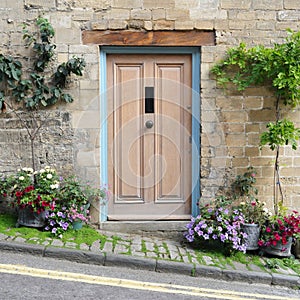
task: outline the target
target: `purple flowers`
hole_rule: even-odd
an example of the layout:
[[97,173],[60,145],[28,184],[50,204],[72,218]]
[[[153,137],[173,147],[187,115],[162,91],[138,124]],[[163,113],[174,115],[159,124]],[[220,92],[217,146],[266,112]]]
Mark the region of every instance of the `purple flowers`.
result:
[[68,229],[70,224],[70,220],[68,218],[66,210],[66,207],[60,207],[62,208],[57,207],[55,211],[51,213],[46,215],[46,217],[48,220],[48,226],[45,227],[45,230],[50,232],[55,235],[62,238],[62,234]]
[[244,219],[243,215],[240,211],[236,210],[232,211],[228,208],[207,205],[201,208],[201,214],[194,218],[192,217],[190,222],[186,226],[188,230],[184,235],[188,242],[200,241],[214,241],[218,240],[222,243],[234,250],[241,251],[245,253],[246,249],[245,239],[248,235],[242,231],[241,225],[244,224]]

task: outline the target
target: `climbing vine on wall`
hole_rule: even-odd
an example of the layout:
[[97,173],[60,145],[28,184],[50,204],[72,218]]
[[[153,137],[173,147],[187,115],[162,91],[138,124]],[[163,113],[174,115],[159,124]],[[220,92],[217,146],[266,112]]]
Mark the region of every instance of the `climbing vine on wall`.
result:
[[280,178],[279,161],[279,151],[281,146],[287,145],[291,145],[293,150],[297,149],[298,141],[300,137],[300,131],[291,120],[281,119],[280,102],[293,108],[297,107],[300,103],[300,32],[294,32],[288,29],[286,41],[280,44],[276,44],[270,48],[259,45],[251,48],[247,48],[244,42],[237,47],[231,48],[226,52],[226,57],[212,68],[212,72],[216,77],[218,84],[225,88],[233,84],[240,92],[250,86],[261,85],[267,85],[271,86],[276,97],[275,118],[276,122],[271,122],[267,124],[267,131],[261,134],[260,146],[268,145],[270,149],[276,151],[276,157],[274,165],[274,208],[276,215],[278,212],[278,208],[284,200]]
[[[3,113],[14,113],[22,125],[26,130],[30,139],[31,144],[32,168],[35,169],[35,157],[34,153],[35,147],[34,142],[41,128],[47,120],[47,115],[42,117],[41,110],[55,104],[59,101],[67,102],[68,103],[73,102],[73,97],[64,91],[67,86],[68,78],[72,73],[81,77],[85,66],[85,59],[75,56],[55,68],[52,64],[54,60],[56,45],[52,43],[55,32],[52,26],[47,19],[40,17],[36,21],[37,30],[33,32],[29,31],[26,23],[23,27],[23,33],[24,47],[32,47],[34,55],[29,61],[32,59],[32,66],[25,68],[19,60],[8,55],[0,54],[0,111]],[[24,110],[28,113],[29,117],[24,115]]]

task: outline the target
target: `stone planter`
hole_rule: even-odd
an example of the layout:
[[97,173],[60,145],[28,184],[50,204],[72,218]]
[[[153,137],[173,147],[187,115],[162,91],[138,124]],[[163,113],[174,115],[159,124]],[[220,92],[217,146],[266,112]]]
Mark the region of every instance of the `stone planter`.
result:
[[247,245],[246,250],[256,250],[259,248],[258,243],[260,232],[260,228],[259,224],[244,224],[243,226],[243,230],[247,235],[246,241]]
[[39,214],[36,212],[32,212],[32,210],[28,207],[23,208],[25,209],[18,208],[18,218],[16,226],[18,227],[19,226],[33,227],[40,228],[45,226],[45,218],[46,212],[44,211]]
[[292,255],[291,252],[292,245],[293,239],[291,238],[289,238],[286,245],[282,245],[282,243],[278,241],[276,246],[271,245],[264,248],[263,251],[268,254],[277,256],[282,257],[289,257]]
[[296,239],[293,245],[292,246],[292,253],[296,258],[300,259],[300,239]]

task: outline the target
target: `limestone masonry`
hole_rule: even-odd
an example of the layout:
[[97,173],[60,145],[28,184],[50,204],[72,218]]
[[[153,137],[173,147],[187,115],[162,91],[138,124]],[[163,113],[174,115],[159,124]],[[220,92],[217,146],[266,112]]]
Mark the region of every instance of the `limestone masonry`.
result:
[[[300,31],[300,0],[295,0],[13,0],[0,0],[0,29],[1,53],[11,55],[25,61],[30,55],[29,50],[25,49],[22,38],[22,22],[32,23],[40,14],[49,19],[56,32],[55,39],[57,59],[59,64],[74,55],[83,56],[87,64],[83,77],[75,78],[70,85],[70,91],[75,100],[72,104],[60,106],[50,110],[49,123],[42,131],[37,141],[38,164],[55,165],[66,173],[75,172],[82,177],[100,184],[100,149],[103,145],[99,142],[100,126],[100,111],[99,98],[100,80],[99,76],[100,56],[98,45],[84,45],[82,41],[82,30],[130,30],[134,31],[185,30],[202,30],[215,31],[216,38],[215,45],[201,47],[201,118],[202,125],[201,140],[201,193],[204,200],[216,196],[228,183],[228,179],[244,172],[249,165],[253,166],[258,172],[257,180],[260,200],[266,201],[270,206],[272,199],[273,169],[274,153],[267,148],[260,150],[258,146],[260,133],[265,130],[266,123],[275,119],[275,99],[271,91],[266,87],[252,87],[241,93],[233,91],[226,92],[217,86],[209,71],[216,62],[223,57],[226,49],[237,45],[243,41],[249,47],[259,44],[270,46],[284,41],[287,28]],[[30,145],[25,131],[21,130],[17,119],[12,115],[8,116],[0,115],[0,171],[10,171],[30,163]],[[285,204],[291,208],[300,209],[300,150],[292,151],[290,147],[285,147],[282,154],[281,169],[286,197]],[[298,110],[288,112],[290,119],[299,123],[300,114]]]

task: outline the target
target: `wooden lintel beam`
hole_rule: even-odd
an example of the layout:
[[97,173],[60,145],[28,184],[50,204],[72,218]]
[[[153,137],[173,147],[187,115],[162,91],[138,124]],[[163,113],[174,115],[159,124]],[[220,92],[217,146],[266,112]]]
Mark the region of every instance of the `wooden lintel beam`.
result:
[[118,31],[107,30],[103,31],[90,31],[86,30],[88,31],[83,31],[82,36],[83,44],[95,44],[104,46],[204,46],[215,45],[215,31],[202,31],[198,30],[184,31],[145,31],[147,32],[122,30]]

